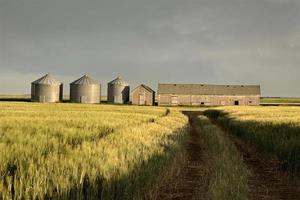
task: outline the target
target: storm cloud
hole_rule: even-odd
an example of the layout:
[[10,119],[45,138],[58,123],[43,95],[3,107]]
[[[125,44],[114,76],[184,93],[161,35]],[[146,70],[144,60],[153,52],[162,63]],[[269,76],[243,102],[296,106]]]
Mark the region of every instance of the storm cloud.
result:
[[97,79],[104,85],[115,77],[121,75],[134,86],[140,83],[145,83],[156,89],[158,82],[230,84],[261,84],[263,96],[300,96],[300,1],[294,0],[137,0],[0,0],[0,85],[6,85],[0,88],[0,93],[29,93],[31,81],[38,78],[45,73],[51,73],[65,83],[66,85],[83,74],[88,74]]

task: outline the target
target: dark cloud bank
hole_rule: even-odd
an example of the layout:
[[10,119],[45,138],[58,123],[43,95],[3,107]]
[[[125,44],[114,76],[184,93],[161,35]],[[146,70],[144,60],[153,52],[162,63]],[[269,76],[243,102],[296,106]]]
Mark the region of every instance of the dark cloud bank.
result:
[[29,93],[29,82],[48,72],[53,74],[66,84],[86,73],[101,81],[105,88],[106,83],[117,75],[121,75],[125,78],[134,86],[140,83],[145,83],[155,88],[158,82],[199,83],[238,84],[262,84],[263,96],[300,96],[300,1],[295,0],[153,0],[11,0],[0,0],[0,84],[5,86],[0,88],[0,93]]

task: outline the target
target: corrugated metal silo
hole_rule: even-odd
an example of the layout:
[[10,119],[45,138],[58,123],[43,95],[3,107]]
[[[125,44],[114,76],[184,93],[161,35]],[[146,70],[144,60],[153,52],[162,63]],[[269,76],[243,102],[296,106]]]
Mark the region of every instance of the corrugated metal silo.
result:
[[100,103],[101,91],[101,85],[97,81],[86,75],[83,76],[70,84],[70,101],[74,103]]
[[111,103],[116,103],[121,104],[129,102],[130,92],[130,88],[128,83],[120,77],[118,77],[112,81],[108,83],[108,102]]
[[46,75],[35,81],[31,83],[31,100],[35,102],[58,102],[62,100],[63,88],[63,84],[58,81],[50,75],[48,74],[46,74]]

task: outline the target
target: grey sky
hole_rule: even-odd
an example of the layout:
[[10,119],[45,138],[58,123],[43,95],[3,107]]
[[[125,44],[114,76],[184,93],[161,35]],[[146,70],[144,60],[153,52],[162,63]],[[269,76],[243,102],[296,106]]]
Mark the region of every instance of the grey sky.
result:
[[263,96],[300,96],[300,0],[295,0],[0,0],[0,85],[5,86],[0,88],[0,93],[30,93],[30,82],[48,72],[52,74],[65,84],[65,91],[68,92],[69,83],[86,72],[101,82],[105,91],[107,82],[120,75],[129,81],[133,87],[140,83],[146,83],[156,89],[158,82],[237,84],[261,84]]

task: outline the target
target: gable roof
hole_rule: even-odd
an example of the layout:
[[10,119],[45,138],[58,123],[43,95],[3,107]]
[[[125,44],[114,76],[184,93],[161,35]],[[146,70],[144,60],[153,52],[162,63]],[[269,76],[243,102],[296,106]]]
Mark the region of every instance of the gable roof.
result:
[[259,95],[261,94],[260,87],[259,85],[218,85],[196,84],[158,84],[158,94],[166,94],[187,95]]
[[71,83],[73,85],[92,85],[99,84],[98,81],[97,81],[93,79],[89,76],[87,75],[85,75],[80,78]]
[[57,80],[50,75],[51,74],[47,74],[42,77],[32,82],[33,84],[37,84],[52,85],[61,85],[62,83]]
[[140,87],[142,87],[146,89],[148,91],[152,93],[155,93],[155,91],[148,86],[147,86],[143,84],[142,84],[138,86],[134,89],[131,91],[133,92]]

